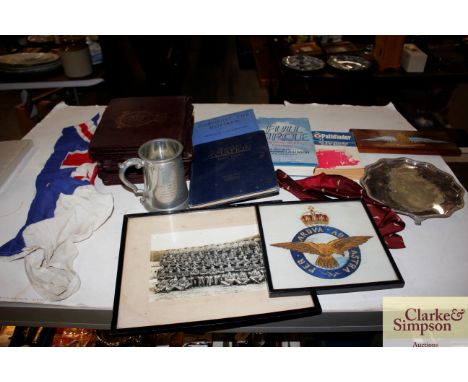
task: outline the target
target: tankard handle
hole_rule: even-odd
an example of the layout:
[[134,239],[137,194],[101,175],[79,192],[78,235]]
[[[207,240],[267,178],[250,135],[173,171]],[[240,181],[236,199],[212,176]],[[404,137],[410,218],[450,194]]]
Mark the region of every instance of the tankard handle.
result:
[[126,178],[125,173],[128,167],[134,166],[138,169],[142,168],[144,165],[144,161],[138,158],[131,158],[122,163],[119,163],[118,168],[119,166],[119,177],[122,183],[131,189],[136,195],[141,196],[142,196],[144,191],[142,189],[138,189],[136,185],[131,182]]

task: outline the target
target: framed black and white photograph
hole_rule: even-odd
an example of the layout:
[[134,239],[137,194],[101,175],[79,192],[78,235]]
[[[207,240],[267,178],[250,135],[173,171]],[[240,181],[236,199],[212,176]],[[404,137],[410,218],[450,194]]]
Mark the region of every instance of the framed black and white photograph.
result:
[[360,200],[296,202],[259,205],[258,211],[263,241],[269,289],[272,293],[301,292],[334,293],[403,287],[404,283],[403,279],[392,257],[372,220],[364,203]]
[[320,313],[320,307],[315,294],[287,297],[270,297],[266,281],[266,274],[260,234],[255,206],[244,206],[201,210],[190,210],[169,214],[144,214],[126,215],[124,219],[112,327],[113,333],[132,333],[140,331],[164,331],[176,329],[237,326],[253,323],[306,316]]

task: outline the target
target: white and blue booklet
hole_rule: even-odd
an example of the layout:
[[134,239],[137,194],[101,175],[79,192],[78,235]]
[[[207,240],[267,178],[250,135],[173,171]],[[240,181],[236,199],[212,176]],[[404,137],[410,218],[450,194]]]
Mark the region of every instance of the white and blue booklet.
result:
[[259,130],[253,108],[220,116],[204,120],[194,123],[192,137],[192,144],[194,146],[236,136],[254,132]]
[[273,118],[261,117],[257,119],[258,128],[265,132],[273,162],[275,169],[280,169],[291,176],[312,176],[317,165],[317,158],[315,150],[313,138],[308,118]]

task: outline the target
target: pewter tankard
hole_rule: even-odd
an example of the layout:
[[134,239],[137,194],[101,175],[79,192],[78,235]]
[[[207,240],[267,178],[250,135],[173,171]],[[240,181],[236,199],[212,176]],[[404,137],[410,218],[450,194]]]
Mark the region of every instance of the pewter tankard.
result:
[[[136,195],[141,196],[140,201],[147,210],[152,212],[157,211],[164,211],[168,212],[186,208],[188,204],[188,190],[184,175],[184,170],[181,156],[183,148],[182,144],[176,140],[167,138],[150,140],[139,147],[138,154],[139,158],[131,158],[119,164],[119,177],[123,184],[130,188]],[[143,168],[144,182],[144,189],[138,189],[136,185],[130,182],[125,175],[127,168],[132,166],[139,168]]]

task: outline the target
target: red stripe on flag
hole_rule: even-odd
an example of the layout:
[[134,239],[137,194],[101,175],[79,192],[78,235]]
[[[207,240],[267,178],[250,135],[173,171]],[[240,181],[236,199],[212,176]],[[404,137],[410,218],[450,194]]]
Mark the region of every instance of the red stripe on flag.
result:
[[79,126],[84,136],[90,141],[92,140],[93,134],[90,132],[88,127],[87,124],[83,123],[82,122]]
[[67,155],[62,163],[62,166],[79,166],[85,163],[93,163],[93,162],[90,158],[88,152],[73,152],[75,153],[71,153],[67,154]]
[[98,170],[98,166],[95,166],[89,180],[91,182],[89,183],[94,185],[96,177],[97,177]]

